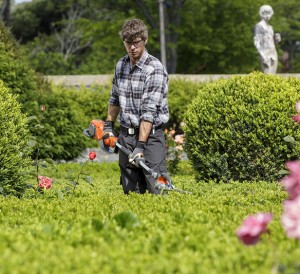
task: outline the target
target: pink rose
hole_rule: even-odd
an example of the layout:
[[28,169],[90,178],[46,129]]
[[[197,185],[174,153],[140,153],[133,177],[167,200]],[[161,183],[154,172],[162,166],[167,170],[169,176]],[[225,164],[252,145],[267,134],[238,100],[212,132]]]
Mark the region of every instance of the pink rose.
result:
[[246,218],[243,223],[238,229],[236,232],[236,234],[240,240],[241,241],[246,245],[252,245],[256,244],[259,240],[261,234],[267,231],[267,226],[272,219],[273,217],[271,213],[259,213],[255,215],[251,215]]
[[42,176],[38,176],[39,183],[38,186],[43,189],[45,188],[47,189],[51,188],[52,184],[52,179],[48,178],[50,177]]
[[295,238],[300,239],[300,196],[299,196],[293,200],[286,200],[283,207],[284,211],[282,215],[282,223],[283,227],[286,232],[288,237],[291,238]]
[[300,115],[294,115],[290,118],[292,118],[292,120],[300,124]]
[[90,160],[94,160],[96,157],[96,152],[90,152],[89,154],[89,158]]
[[299,195],[300,195],[300,161],[288,161],[286,164],[287,169],[290,171],[290,174],[282,179],[282,182],[285,189],[288,193],[289,195],[289,199],[293,199]]

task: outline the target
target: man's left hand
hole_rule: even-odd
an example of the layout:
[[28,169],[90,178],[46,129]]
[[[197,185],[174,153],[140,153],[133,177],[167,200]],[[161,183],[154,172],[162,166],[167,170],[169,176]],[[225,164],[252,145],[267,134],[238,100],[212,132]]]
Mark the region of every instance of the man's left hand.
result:
[[137,144],[137,145],[133,152],[128,156],[129,162],[130,163],[138,167],[140,166],[139,163],[140,161],[145,162],[145,159],[143,154],[145,147],[145,143],[140,141]]

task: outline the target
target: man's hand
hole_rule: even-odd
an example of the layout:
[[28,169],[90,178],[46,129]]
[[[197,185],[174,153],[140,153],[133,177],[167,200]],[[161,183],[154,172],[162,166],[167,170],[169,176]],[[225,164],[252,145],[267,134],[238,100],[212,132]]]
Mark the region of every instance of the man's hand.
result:
[[104,146],[106,146],[108,151],[113,151],[116,145],[114,144],[116,143],[118,138],[115,136],[114,131],[114,122],[110,121],[106,121],[104,124],[103,132],[102,137],[103,142]]
[[141,166],[139,164],[140,160],[141,161],[145,162],[145,159],[143,153],[145,149],[145,142],[139,141],[138,140],[136,147],[132,153],[128,156],[129,162],[137,167]]
[[103,131],[103,135],[108,132],[110,132],[114,134],[115,136],[114,131],[114,122],[110,121],[105,121]]

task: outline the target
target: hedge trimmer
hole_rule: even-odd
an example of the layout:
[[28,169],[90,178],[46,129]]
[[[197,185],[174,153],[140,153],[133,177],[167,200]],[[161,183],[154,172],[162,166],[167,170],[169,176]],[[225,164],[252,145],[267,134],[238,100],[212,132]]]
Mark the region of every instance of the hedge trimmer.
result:
[[[109,153],[118,153],[118,150],[125,154],[128,157],[132,152],[127,148],[118,143],[118,138],[114,136],[111,132],[104,132],[104,121],[95,119],[91,121],[88,129],[83,130],[84,135],[88,137],[98,141],[102,150]],[[190,192],[176,188],[172,183],[170,176],[166,173],[162,173],[156,172],[145,164],[144,160],[140,158],[136,158],[135,161],[137,161],[138,165],[151,175],[156,181],[155,188],[164,191],[174,191],[182,193],[191,194]]]

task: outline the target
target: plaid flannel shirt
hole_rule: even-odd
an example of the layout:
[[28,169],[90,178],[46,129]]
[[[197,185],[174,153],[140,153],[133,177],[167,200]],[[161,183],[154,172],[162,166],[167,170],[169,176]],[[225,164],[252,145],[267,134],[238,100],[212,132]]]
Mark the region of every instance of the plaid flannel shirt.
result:
[[140,121],[143,120],[153,123],[154,127],[157,127],[167,122],[169,118],[169,113],[167,97],[168,89],[168,76],[166,70],[159,60],[151,55],[145,50],[142,56],[135,66],[131,67],[129,56],[127,55],[120,59],[117,64],[114,75],[113,84],[109,101],[110,105],[120,106],[119,122],[122,126],[129,127],[139,127]]

